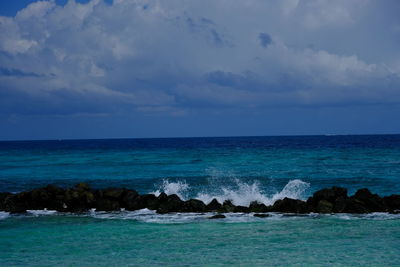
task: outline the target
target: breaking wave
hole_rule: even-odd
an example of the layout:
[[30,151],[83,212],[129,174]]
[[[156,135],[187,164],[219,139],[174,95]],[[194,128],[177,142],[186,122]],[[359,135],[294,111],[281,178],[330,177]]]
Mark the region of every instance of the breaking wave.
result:
[[189,188],[189,186],[185,181],[171,182],[167,181],[169,180],[163,180],[163,182],[159,189],[150,193],[158,196],[159,196],[161,192],[165,192],[168,195],[174,194],[178,195],[181,199],[186,199],[187,194],[186,194]]
[[[234,205],[248,206],[254,200],[267,205],[271,205],[278,200],[286,197],[296,199],[304,199],[306,190],[310,187],[309,183],[296,179],[288,182],[281,191],[276,192],[270,195],[266,194],[262,189],[259,182],[247,183],[243,182],[235,178],[233,186],[227,187],[223,186],[219,188],[211,188],[207,190],[191,196],[202,201],[207,204],[213,199],[217,199],[221,204],[226,200],[231,200]],[[161,186],[154,192],[150,192],[158,196],[162,191],[169,195],[174,194],[178,195],[181,199],[188,199],[190,188],[188,184],[185,181],[171,182],[164,180]]]

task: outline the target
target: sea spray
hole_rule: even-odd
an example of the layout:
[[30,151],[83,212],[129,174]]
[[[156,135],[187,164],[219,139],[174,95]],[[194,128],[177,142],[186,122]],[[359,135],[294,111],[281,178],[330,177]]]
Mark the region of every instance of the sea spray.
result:
[[[235,178],[233,187],[229,187],[221,186],[219,189],[210,184],[210,188],[196,194],[194,198],[202,201],[207,204],[213,199],[217,199],[221,204],[226,200],[231,200],[234,205],[247,206],[253,201],[257,201],[266,205],[271,205],[278,200],[286,197],[296,199],[303,199],[306,191],[310,187],[309,183],[296,179],[288,182],[281,191],[268,195],[263,191],[258,181],[254,181],[253,183],[249,183],[243,182]],[[174,194],[178,195],[182,199],[187,200],[190,187],[189,186],[186,181],[181,181],[171,182],[165,179],[159,189],[154,192],[150,192],[158,196],[161,192],[165,192],[167,195]]]
[[169,180],[165,179],[162,184],[156,191],[152,192],[151,193],[157,196],[159,196],[161,192],[165,192],[168,195],[176,194],[177,195],[182,199],[186,199],[187,195],[187,190],[189,189],[189,185],[185,181],[169,182]]

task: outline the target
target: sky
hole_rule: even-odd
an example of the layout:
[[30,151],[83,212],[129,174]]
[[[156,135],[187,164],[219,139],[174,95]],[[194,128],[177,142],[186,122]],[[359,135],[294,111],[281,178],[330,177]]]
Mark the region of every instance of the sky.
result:
[[0,0],[0,140],[163,137],[274,135],[355,134],[373,134],[400,133],[400,1],[394,0],[211,0],[196,1],[174,0],[53,0],[45,1],[23,0]]

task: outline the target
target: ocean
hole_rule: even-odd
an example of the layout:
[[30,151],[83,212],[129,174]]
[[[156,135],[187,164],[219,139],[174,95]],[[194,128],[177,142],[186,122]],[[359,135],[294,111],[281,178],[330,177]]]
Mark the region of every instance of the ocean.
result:
[[[287,197],[305,200],[318,189],[333,186],[347,187],[350,195],[360,188],[368,188],[374,193],[385,195],[400,193],[400,135],[344,135],[338,136],[228,137],[202,138],[118,139],[92,140],[14,141],[0,142],[0,192],[18,192],[52,184],[68,187],[80,182],[87,182],[92,188],[123,187],[135,189],[140,193],[158,193],[177,194],[183,199],[196,198],[208,203],[213,197],[221,201],[231,199],[235,205],[246,205],[255,200],[269,205],[278,199]],[[91,212],[79,214],[65,214],[48,211],[31,211],[26,214],[12,215],[0,211],[0,266],[28,265],[33,266],[119,266],[123,265],[170,266],[216,266],[229,265],[252,266],[281,265],[314,266],[392,266],[400,263],[400,215],[381,213],[362,215],[345,214],[323,215],[318,214],[296,215],[273,214],[266,218],[257,218],[249,214],[226,214],[226,219],[208,220],[209,214],[157,214],[149,209],[130,212]]]

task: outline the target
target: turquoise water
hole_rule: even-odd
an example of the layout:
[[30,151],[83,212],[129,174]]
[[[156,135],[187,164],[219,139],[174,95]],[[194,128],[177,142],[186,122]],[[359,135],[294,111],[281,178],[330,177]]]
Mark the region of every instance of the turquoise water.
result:
[[346,219],[327,216],[320,218],[299,218],[261,219],[256,222],[238,223],[201,221],[194,223],[176,224],[146,223],[129,220],[107,219],[97,219],[86,217],[51,216],[50,217],[15,218],[0,221],[1,233],[0,250],[2,254],[0,265],[5,266],[17,265],[48,266],[60,265],[65,266],[122,266],[126,265],[167,266],[212,266],[227,265],[260,266],[272,265],[325,266],[329,265],[342,266],[397,266],[400,260],[400,219]]
[[[142,193],[158,192],[176,193],[185,199],[193,197],[208,201],[215,197],[220,200],[231,199],[237,204],[246,204],[254,200],[269,204],[279,198],[288,197],[305,199],[316,190],[333,185],[347,187],[352,194],[359,188],[368,187],[375,193],[386,195],[400,192],[400,135],[383,136],[333,136],[152,139],[0,142],[0,191],[17,192],[53,183],[62,186],[71,186],[80,181],[86,181],[94,187],[123,186],[135,189]],[[208,220],[209,214],[176,214],[158,215],[148,209],[134,212],[63,214],[41,211],[33,211],[27,215],[11,215],[0,212],[0,266],[26,265],[45,266],[77,266],[165,265],[169,266],[210,265],[236,265],[251,266],[282,265],[392,266],[400,263],[400,215],[376,214],[361,216],[347,214],[321,216],[314,214],[307,216],[286,216],[274,214],[267,218],[256,218],[251,214],[227,214],[226,220]]]

